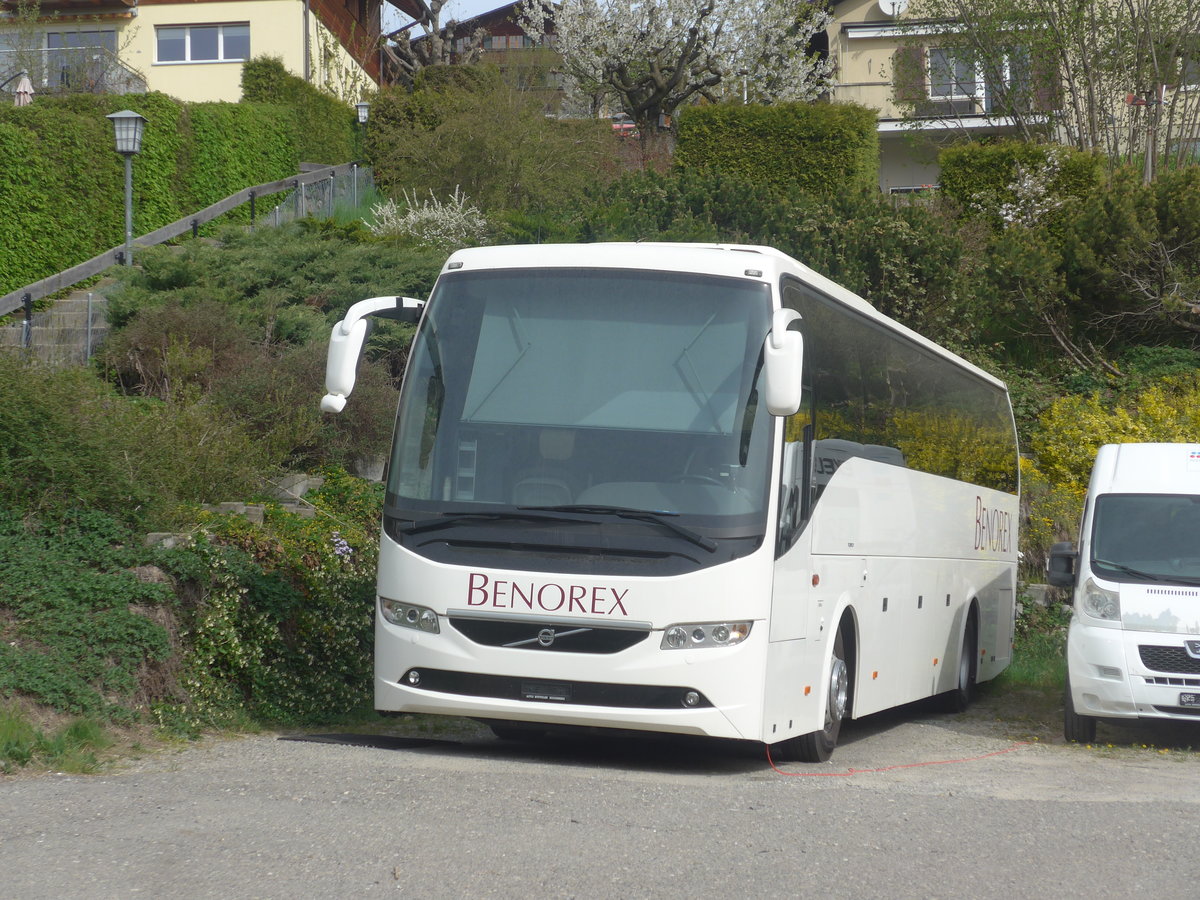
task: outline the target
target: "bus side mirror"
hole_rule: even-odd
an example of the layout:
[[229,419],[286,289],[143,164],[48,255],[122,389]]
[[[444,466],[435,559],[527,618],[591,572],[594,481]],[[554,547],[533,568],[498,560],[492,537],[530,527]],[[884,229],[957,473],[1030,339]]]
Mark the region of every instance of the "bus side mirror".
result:
[[336,413],[342,411],[355,384],[357,367],[367,333],[367,316],[376,315],[404,322],[414,323],[418,321],[424,305],[423,301],[404,297],[376,297],[354,303],[348,310],[344,318],[332,328],[326,366],[326,393],[320,404],[322,411]]
[[1047,561],[1047,581],[1050,585],[1058,587],[1074,587],[1076,579],[1076,563],[1078,554],[1074,544],[1070,542],[1060,542],[1052,545],[1049,557]]
[[797,311],[785,308],[774,311],[771,330],[764,345],[764,356],[766,405],[770,414],[777,416],[790,416],[798,411],[801,403],[803,360],[803,335],[798,331],[788,331],[789,325],[801,318]]

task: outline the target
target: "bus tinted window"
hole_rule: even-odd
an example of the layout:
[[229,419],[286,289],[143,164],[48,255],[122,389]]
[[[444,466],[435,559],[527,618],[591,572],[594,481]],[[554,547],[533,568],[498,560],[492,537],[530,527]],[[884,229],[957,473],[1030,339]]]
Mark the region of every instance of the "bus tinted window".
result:
[[[1017,460],[1013,422],[1005,391],[955,364],[796,282],[784,285],[784,304],[800,311],[805,342],[806,389],[811,392],[811,418],[818,447],[816,481],[819,488],[822,478],[821,464],[834,471],[841,458],[856,454],[1014,494],[1017,486]],[[799,429],[793,424],[788,437]]]

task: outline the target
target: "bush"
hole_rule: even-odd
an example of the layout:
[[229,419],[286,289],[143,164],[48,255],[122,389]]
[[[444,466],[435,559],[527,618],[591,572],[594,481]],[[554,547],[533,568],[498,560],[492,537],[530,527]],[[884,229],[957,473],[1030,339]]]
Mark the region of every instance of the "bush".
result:
[[0,506],[0,696],[20,694],[64,712],[126,721],[153,703],[177,698],[171,671],[171,640],[166,624],[171,620],[172,592],[166,584],[143,580],[135,567],[149,558],[135,535],[113,516],[97,511],[73,510],[58,518],[32,519],[10,507]]
[[87,370],[53,371],[6,352],[0,355],[0,387],[10,399],[0,406],[0,432],[7,436],[0,446],[0,503],[31,512],[86,508],[102,511],[128,523],[163,524],[173,520],[178,504],[225,500],[224,494],[253,491],[274,463],[242,427],[215,406],[191,396],[169,403],[147,400],[131,403]]
[[876,111],[851,104],[787,103],[768,106],[723,104],[689,107],[680,112],[674,165],[685,170],[734,175],[754,183],[830,196],[845,191],[878,190],[879,155]]
[[371,655],[377,530],[382,501],[382,485],[371,485],[329,469],[323,488],[305,497],[317,506],[318,517],[306,520],[282,511],[269,511],[264,527],[254,526],[237,516],[209,516],[192,546],[165,559],[165,566],[199,598],[183,617],[188,654],[183,675],[190,702],[181,715],[192,727],[235,720],[240,714],[274,722],[307,723],[371,707]]
[[429,199],[418,202],[416,195],[410,196],[404,192],[405,210],[401,210],[394,201],[388,200],[373,207],[372,211],[375,221],[371,230],[378,236],[395,238],[401,243],[448,253],[461,248],[482,244],[488,236],[489,226],[481,212],[467,201],[467,197],[456,189],[445,203],[431,193]]
[[243,63],[242,76],[243,101],[276,105],[285,109],[285,116],[293,123],[296,137],[293,151],[300,161],[333,165],[348,162],[355,158],[355,114],[349,105],[288,72],[280,58],[260,57]]
[[398,89],[381,93],[367,136],[368,155],[374,165],[377,184],[394,198],[407,191],[416,196],[448,196],[460,189],[487,214],[500,209],[534,210],[557,207],[565,198],[581,196],[589,187],[612,178],[617,141],[607,123],[593,120],[571,121],[546,118],[539,99],[503,85],[484,90],[439,87],[406,93]]

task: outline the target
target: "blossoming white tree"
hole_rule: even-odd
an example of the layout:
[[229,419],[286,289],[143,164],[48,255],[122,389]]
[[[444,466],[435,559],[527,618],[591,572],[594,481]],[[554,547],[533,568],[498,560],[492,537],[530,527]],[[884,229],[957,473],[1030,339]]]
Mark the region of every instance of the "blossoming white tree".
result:
[[762,102],[814,99],[827,85],[832,65],[809,50],[811,37],[827,27],[831,18],[821,5],[803,0],[563,0],[555,5],[547,0],[524,0],[521,9],[523,29],[538,42],[551,30],[563,63],[564,86],[569,96],[591,98],[593,108],[603,99],[612,99],[638,124],[644,137],[664,117],[700,95],[714,101],[731,94]]

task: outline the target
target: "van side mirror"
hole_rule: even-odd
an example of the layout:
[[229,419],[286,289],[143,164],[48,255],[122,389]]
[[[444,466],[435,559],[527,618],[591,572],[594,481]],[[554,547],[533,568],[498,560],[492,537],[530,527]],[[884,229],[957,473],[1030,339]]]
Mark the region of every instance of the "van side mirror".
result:
[[799,410],[801,402],[803,363],[803,335],[798,331],[788,331],[789,325],[802,317],[794,310],[785,308],[774,311],[771,330],[764,345],[765,402],[769,413],[776,416],[791,416]]
[[357,366],[367,334],[367,316],[375,315],[403,322],[416,323],[419,319],[425,302],[413,298],[399,297],[376,297],[357,302],[348,309],[346,316],[332,328],[326,366],[326,394],[321,401],[321,409],[326,412],[341,412],[355,384]]
[[1047,581],[1050,585],[1058,587],[1074,587],[1076,580],[1076,565],[1078,553],[1074,544],[1070,542],[1060,542],[1052,545],[1049,557],[1047,561]]

